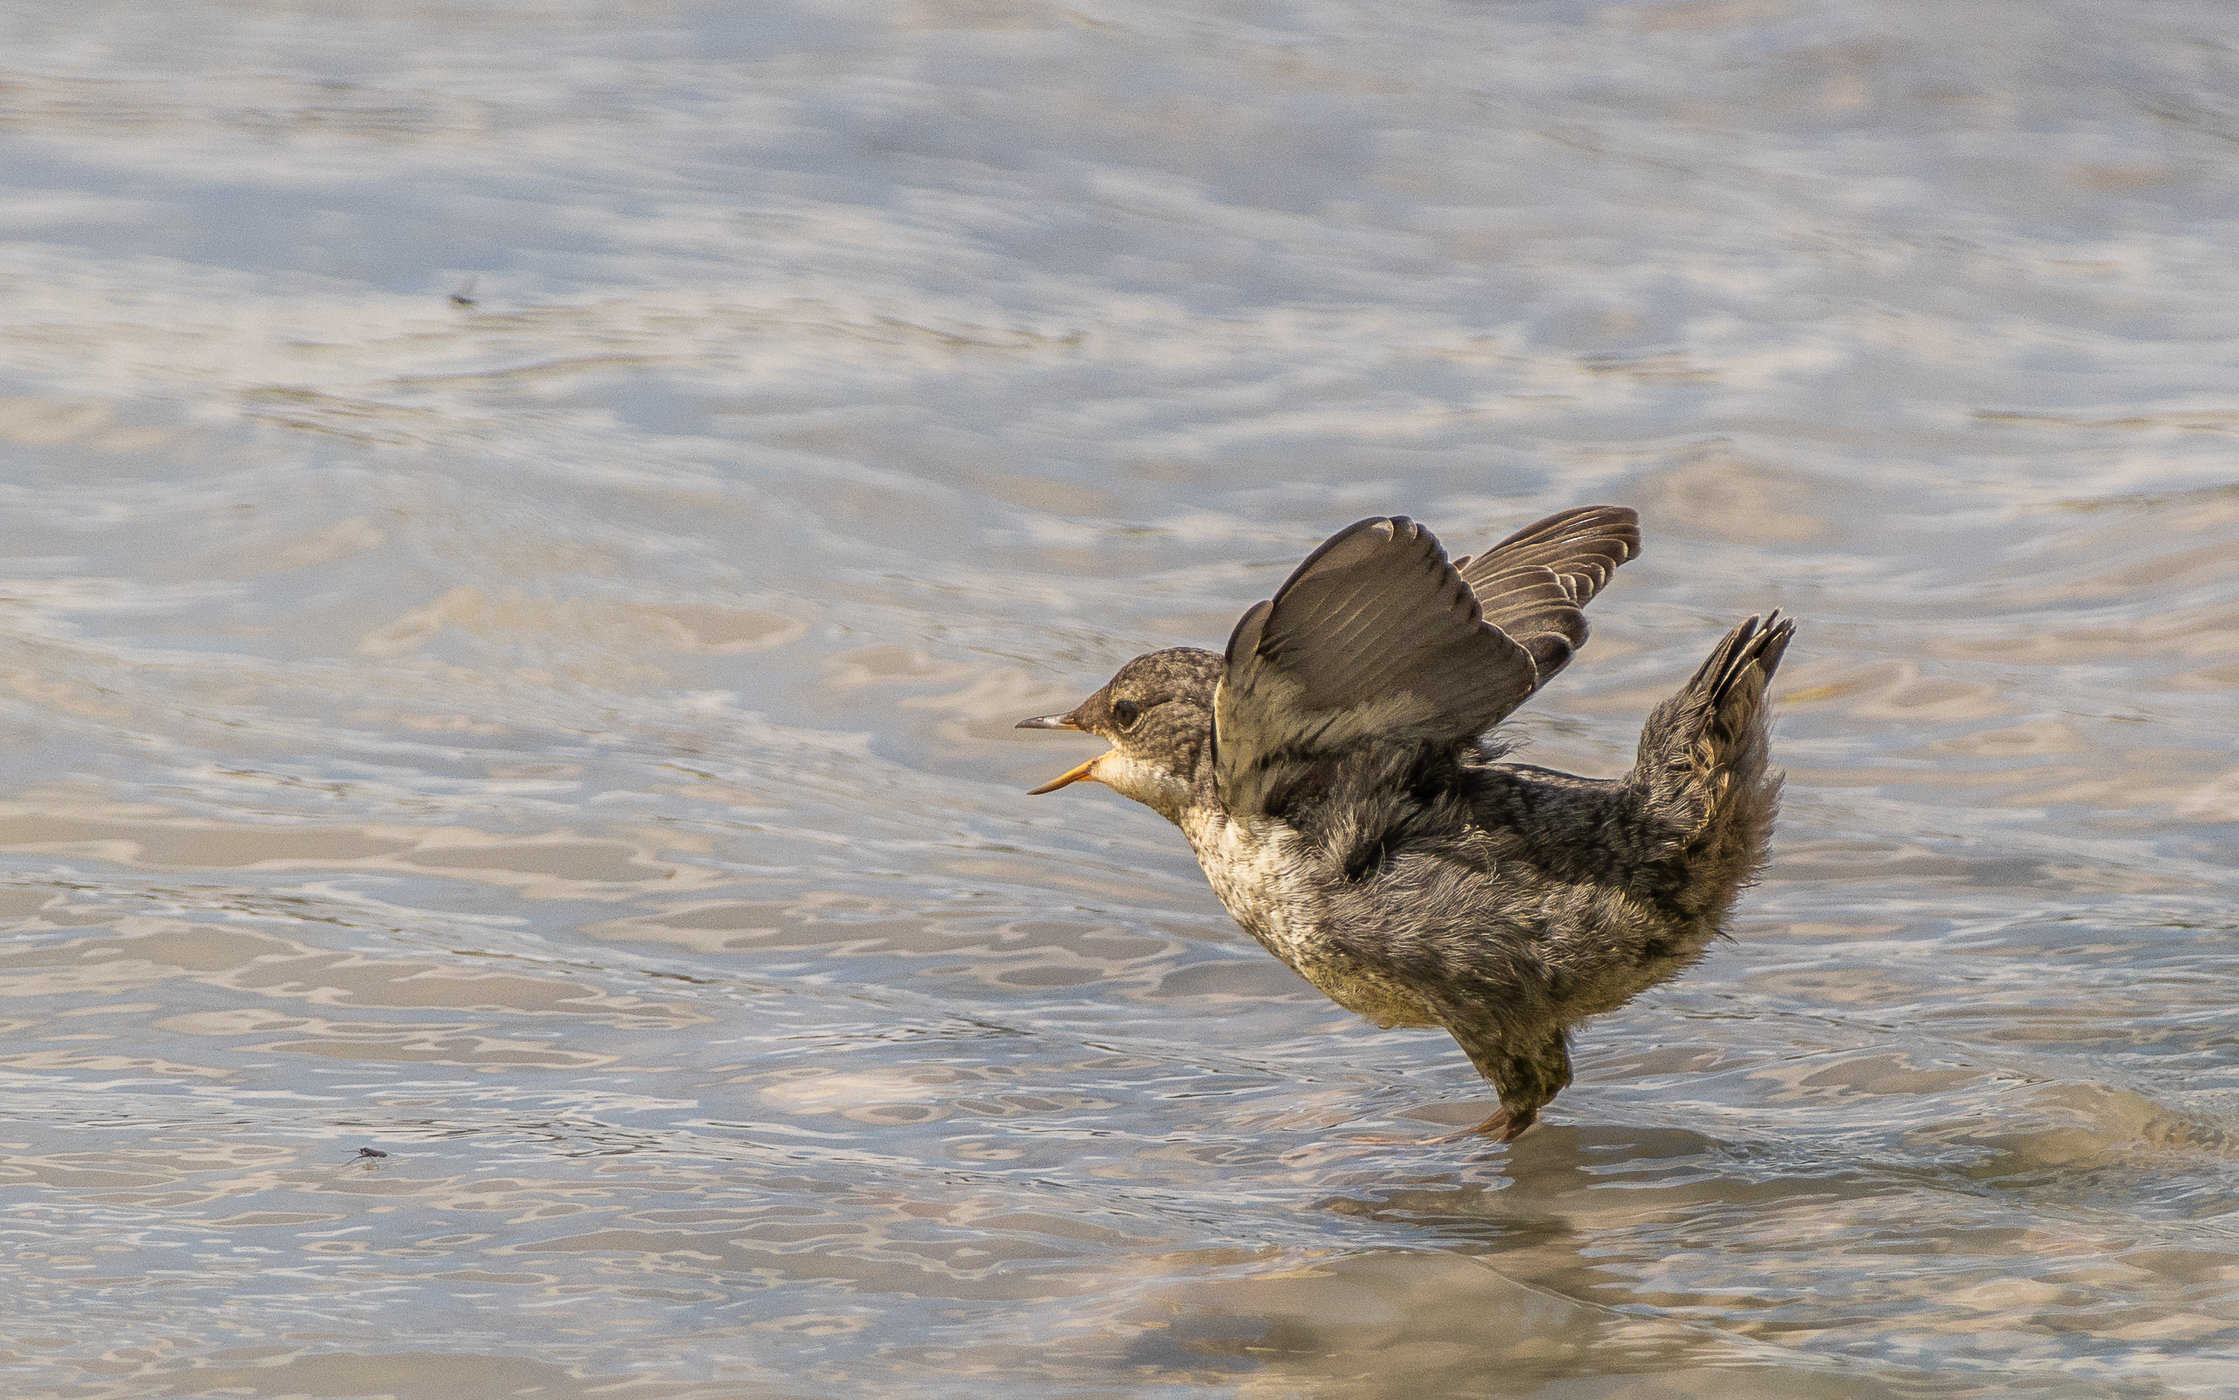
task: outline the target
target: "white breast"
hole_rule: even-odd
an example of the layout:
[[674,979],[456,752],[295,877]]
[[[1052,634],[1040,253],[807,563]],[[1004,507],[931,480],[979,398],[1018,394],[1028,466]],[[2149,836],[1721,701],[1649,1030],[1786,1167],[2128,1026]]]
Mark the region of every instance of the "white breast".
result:
[[1285,823],[1264,819],[1233,821],[1223,813],[1195,807],[1183,813],[1180,824],[1222,905],[1258,942],[1343,1007],[1385,1026],[1428,1026],[1442,1024],[1423,1002],[1399,983],[1338,948],[1328,936],[1334,912],[1295,831]]
[[1242,927],[1287,964],[1300,971],[1303,950],[1299,928],[1315,925],[1321,899],[1296,855],[1297,835],[1288,825],[1269,821],[1232,821],[1224,813],[1198,808],[1185,813],[1181,824],[1217,897]]

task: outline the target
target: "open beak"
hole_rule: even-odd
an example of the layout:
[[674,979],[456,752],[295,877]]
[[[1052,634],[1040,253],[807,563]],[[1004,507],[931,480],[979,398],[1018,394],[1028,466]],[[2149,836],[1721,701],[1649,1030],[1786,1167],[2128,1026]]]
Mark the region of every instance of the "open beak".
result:
[[[1100,755],[1067,771],[1054,780],[1029,791],[1028,795],[1042,795],[1081,781],[1095,781],[1094,768],[1104,755]],[[1079,731],[1080,727],[1068,713],[1030,718],[1020,721],[1015,727],[1025,729],[1058,729]]]
[[1029,791],[1027,795],[1040,795],[1052,792],[1080,781],[1097,781],[1094,770],[1105,755],[1100,755],[1076,766],[1051,781]]

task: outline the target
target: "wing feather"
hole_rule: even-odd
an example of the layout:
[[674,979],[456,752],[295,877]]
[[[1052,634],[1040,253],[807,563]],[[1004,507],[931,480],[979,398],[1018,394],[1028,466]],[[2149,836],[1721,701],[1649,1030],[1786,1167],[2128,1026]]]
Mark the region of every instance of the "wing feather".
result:
[[1456,569],[1478,599],[1488,621],[1510,635],[1533,656],[1541,685],[1562,669],[1589,635],[1583,608],[1605,586],[1617,567],[1638,555],[1641,543],[1637,513],[1627,507],[1597,505],[1572,508],[1528,525],[1477,556],[1457,562]]
[[1539,670],[1530,652],[1485,618],[1477,597],[1450,565],[1433,535],[1404,516],[1361,521],[1334,536],[1305,560],[1270,601],[1248,610],[1231,637],[1215,702],[1216,772],[1225,806],[1233,813],[1264,811],[1286,764],[1368,741],[1449,744],[1489,730],[1537,687]]
[[1641,546],[1636,513],[1622,506],[1586,506],[1552,515],[1511,535],[1480,555],[1450,563],[1432,533],[1403,516],[1364,519],[1333,536],[1301,563],[1272,599],[1248,610],[1231,635],[1215,700],[1215,765],[1223,803],[1233,814],[1266,811],[1284,779],[1314,759],[1367,742],[1447,745],[1476,737],[1500,721],[1566,665],[1588,634],[1582,609]]

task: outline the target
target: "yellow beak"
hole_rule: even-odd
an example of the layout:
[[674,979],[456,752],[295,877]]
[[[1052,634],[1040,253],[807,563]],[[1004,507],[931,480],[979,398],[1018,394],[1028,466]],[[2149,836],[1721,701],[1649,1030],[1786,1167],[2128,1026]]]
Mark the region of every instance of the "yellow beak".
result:
[[1094,771],[1097,765],[1108,754],[1098,756],[1076,766],[1051,781],[1029,791],[1028,795],[1040,795],[1052,792],[1080,781],[1098,781]]

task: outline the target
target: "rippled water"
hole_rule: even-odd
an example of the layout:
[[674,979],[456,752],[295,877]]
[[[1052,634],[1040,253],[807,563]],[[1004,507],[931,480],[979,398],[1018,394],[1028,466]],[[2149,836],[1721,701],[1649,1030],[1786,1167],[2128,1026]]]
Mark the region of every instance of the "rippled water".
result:
[[[341,5],[87,0],[0,13],[0,756],[2,1384],[10,1396],[1437,1396],[2239,1395],[2239,759],[2232,750],[2239,663],[2239,25],[2220,3],[1156,3],[1152,0]],[[1464,551],[1554,508],[1603,499],[1641,508],[1650,544],[1596,605],[1593,646],[1519,724],[1536,762],[1621,772],[1641,719],[1736,617],[1777,604],[1803,617],[1776,742],[1791,782],[1773,867],[1707,963],[1583,1035],[1577,1086],[1516,1146],[1355,1142],[1475,1121],[1491,1096],[1445,1036],[1367,1028],[1292,979],[1221,914],[1176,832],[1105,791],[1021,794],[1094,749],[1009,724],[1068,704],[1138,650],[1218,640],[1313,542],[1361,514],[1406,510]]]

